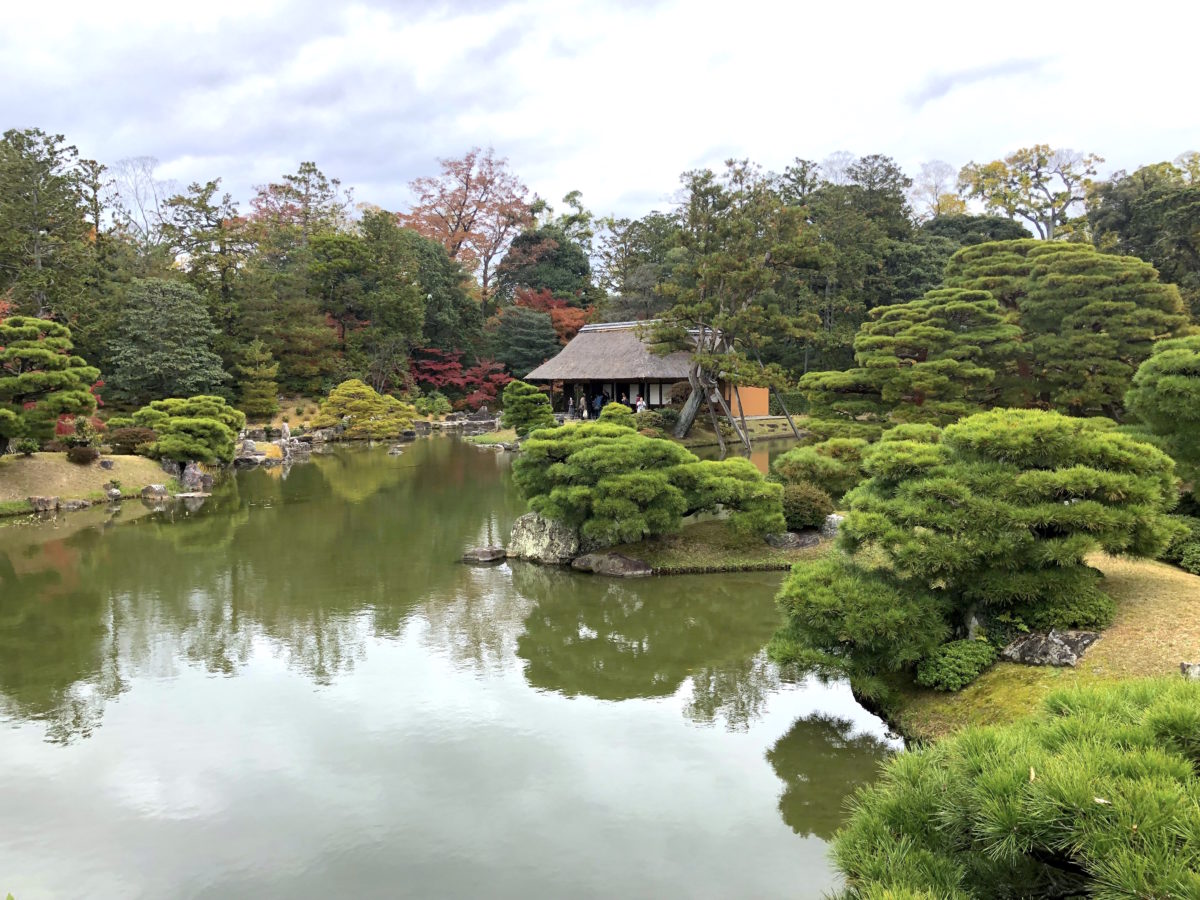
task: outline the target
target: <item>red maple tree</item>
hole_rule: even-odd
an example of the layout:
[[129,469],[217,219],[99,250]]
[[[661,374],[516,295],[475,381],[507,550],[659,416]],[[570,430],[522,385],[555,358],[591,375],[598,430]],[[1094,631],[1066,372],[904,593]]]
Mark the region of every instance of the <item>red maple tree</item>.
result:
[[505,158],[496,158],[493,149],[482,150],[476,146],[460,159],[439,159],[441,174],[414,179],[409,185],[416,198],[410,212],[397,215],[398,223],[442,244],[450,256],[479,275],[483,300],[489,299],[496,264],[515,236],[534,221],[526,197],[529,191],[508,168]]
[[568,343],[590,319],[594,311],[594,307],[579,308],[570,306],[568,302],[554,297],[548,289],[533,290],[528,288],[518,288],[514,296],[514,305],[525,307],[549,314],[554,328],[562,344]]

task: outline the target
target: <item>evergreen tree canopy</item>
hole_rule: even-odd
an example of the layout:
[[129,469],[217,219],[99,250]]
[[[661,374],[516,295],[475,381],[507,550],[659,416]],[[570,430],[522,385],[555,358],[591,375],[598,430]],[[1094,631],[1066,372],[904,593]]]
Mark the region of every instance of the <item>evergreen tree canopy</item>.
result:
[[502,394],[503,404],[503,417],[502,424],[507,428],[513,428],[519,437],[523,437],[534,429],[552,427],[556,424],[549,399],[545,393],[533,385],[514,379],[505,386]]
[[983,243],[958,251],[947,266],[946,286],[989,291],[1007,309],[1014,310],[1024,338],[1019,357],[1023,398],[1010,397],[1010,403],[1053,408],[1076,415],[1100,414],[1116,416],[1136,368],[1149,354],[1154,341],[1174,334],[1188,322],[1177,287],[1161,283],[1153,267],[1137,258],[1100,253],[1087,244],[1027,240]]
[[[1076,419],[1036,410],[995,410],[971,416],[943,430],[939,443],[920,433],[872,445],[863,456],[868,478],[844,498],[849,510],[838,542],[847,555],[816,566],[798,566],[779,594],[788,622],[775,640],[775,655],[853,673],[866,693],[880,688],[869,680],[880,673],[907,667],[931,653],[931,647],[977,616],[986,624],[1000,615],[1033,628],[1103,626],[1111,619],[1113,604],[1098,588],[1100,574],[1084,563],[1092,551],[1154,557],[1173,533],[1165,512],[1175,502],[1174,462],[1156,448],[1118,431],[1110,421]],[[880,584],[888,585],[886,602],[874,597]],[[943,623],[932,629],[930,616]]]
[[1154,433],[1166,437],[1168,450],[1180,464],[1188,477],[1195,479],[1200,468],[1200,335],[1194,335],[1155,343],[1151,356],[1139,366],[1125,399],[1126,407]]
[[942,289],[929,292],[922,299],[872,310],[870,320],[861,326],[854,342],[857,367],[843,372],[812,372],[801,378],[800,389],[806,393],[813,418],[946,424],[990,405],[995,395],[994,381],[1015,355],[1021,330],[1009,321],[998,302],[984,290]]
[[[229,463],[233,459],[238,432],[245,426],[245,416],[219,396],[199,395],[188,398],[171,398],[156,400],[133,414],[132,423],[138,427],[152,429],[158,436],[148,450],[151,456],[183,462],[194,460],[209,463]],[[115,418],[111,422],[114,426],[124,424]]]
[[880,780],[854,798],[850,821],[834,840],[833,857],[846,879],[845,900],[906,898],[1107,897],[1200,897],[1200,824],[1196,807],[1200,789],[1200,684],[1177,680],[1126,683],[1054,693],[1045,700],[1038,714],[1005,726],[969,729],[923,748],[896,755],[886,763]]
[[280,365],[275,362],[268,347],[260,340],[255,340],[246,347],[242,362],[237,369],[240,379],[242,397],[240,408],[249,417],[256,420],[268,420],[279,410],[278,399],[279,386],[276,380]]
[[134,281],[128,289],[109,354],[111,368],[107,382],[116,395],[143,403],[152,399],[195,395],[216,389],[230,377],[223,371],[220,357],[210,349],[216,332],[199,294],[189,285],[158,279]]
[[751,462],[742,458],[702,462],[676,442],[643,436],[626,425],[598,422],[569,422],[559,427],[533,432],[522,445],[522,452],[513,465],[514,478],[535,512],[580,530],[584,538],[599,545],[638,541],[644,537],[678,530],[683,516],[720,505],[730,510],[732,526],[744,531],[762,533],[784,531],[780,485],[766,482]]
[[72,353],[71,331],[60,323],[22,316],[13,316],[0,321],[0,454],[6,450],[10,439],[25,436],[44,441],[52,437],[56,420],[63,415],[88,415],[95,410],[96,403],[90,387],[99,377],[99,371]]
[[344,436],[350,439],[383,439],[394,438],[410,428],[416,412],[414,408],[389,395],[382,395],[360,380],[352,379],[339,384],[321,404],[320,411],[313,421],[313,427],[321,428],[345,425]]
[[548,359],[556,355],[562,348],[549,314],[520,306],[505,308],[500,316],[498,329],[495,335],[495,357],[506,365],[514,377],[523,377]]

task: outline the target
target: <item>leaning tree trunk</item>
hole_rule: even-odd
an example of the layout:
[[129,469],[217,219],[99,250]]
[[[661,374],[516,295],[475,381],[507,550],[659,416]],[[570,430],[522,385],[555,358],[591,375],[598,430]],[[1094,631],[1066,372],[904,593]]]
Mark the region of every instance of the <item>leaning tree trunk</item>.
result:
[[735,431],[747,450],[752,449],[748,435],[743,433],[733,415],[720,390],[718,385],[709,389],[710,397],[715,396],[723,411]]
[[700,405],[704,395],[704,389],[701,384],[699,366],[694,365],[689,369],[688,380],[691,386],[691,392],[684,406],[673,433],[675,439],[683,439],[689,432],[700,409]]
[[709,412],[710,417],[714,433],[720,447],[720,458],[723,460],[727,454],[727,448],[720,429],[719,420],[715,407],[711,399],[711,393],[706,390],[706,400],[705,404]]

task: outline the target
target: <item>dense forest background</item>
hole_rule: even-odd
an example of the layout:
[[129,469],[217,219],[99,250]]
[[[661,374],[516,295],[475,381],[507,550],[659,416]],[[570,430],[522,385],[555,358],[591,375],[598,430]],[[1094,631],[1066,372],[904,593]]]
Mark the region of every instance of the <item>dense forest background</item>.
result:
[[237,402],[250,392],[315,396],[352,377],[394,394],[440,391],[465,407],[493,401],[506,376],[520,377],[554,353],[586,322],[668,317],[685,322],[713,289],[761,312],[744,330],[757,360],[791,376],[852,366],[855,335],[874,308],[910,301],[942,285],[947,260],[963,246],[1021,237],[1092,244],[1105,252],[1141,257],[1179,288],[1194,317],[1200,309],[1200,155],[1192,153],[1100,179],[1098,156],[1037,146],[959,169],[935,160],[910,177],[888,156],[839,153],[819,162],[799,159],[779,173],[733,160],[722,170],[685,171],[671,206],[634,218],[597,215],[576,191],[551,204],[531,191],[492,150],[473,149],[412,183],[413,206],[393,212],[359,199],[311,161],[242,199],[223,191],[220,177],[183,186],[158,179],[156,160],[144,157],[103,163],[84,158],[63,136],[28,129],[7,131],[0,142],[0,303],[7,314],[53,319],[69,326],[76,353],[102,372],[98,391],[110,404],[135,406],[163,397],[213,393]]

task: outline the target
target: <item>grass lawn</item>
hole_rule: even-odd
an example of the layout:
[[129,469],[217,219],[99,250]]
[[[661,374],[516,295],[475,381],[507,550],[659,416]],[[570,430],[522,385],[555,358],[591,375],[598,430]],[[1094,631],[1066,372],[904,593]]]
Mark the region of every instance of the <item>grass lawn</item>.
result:
[[469,442],[484,445],[490,445],[500,443],[509,443],[517,440],[515,429],[508,428],[476,435],[466,436],[464,439]]
[[694,572],[698,570],[729,571],[778,568],[783,569],[800,560],[817,558],[828,550],[828,543],[799,550],[781,550],[773,548],[760,537],[739,535],[723,520],[711,520],[687,525],[677,533],[648,539],[635,543],[616,546],[611,551],[643,560],[664,574]]
[[1063,687],[1092,684],[1139,677],[1177,675],[1180,661],[1200,662],[1200,578],[1159,562],[1100,557],[1090,561],[1105,573],[1103,588],[1119,605],[1114,622],[1073,668],[1034,667],[1007,663],[999,663],[961,692],[950,694],[905,687],[892,718],[904,734],[920,739],[933,739],[968,725],[1009,722],[1031,712],[1048,692]]
[[56,496],[62,499],[103,499],[103,484],[116,479],[125,492],[136,492],[149,483],[167,483],[168,477],[156,461],[137,456],[111,455],[115,467],[111,470],[102,469],[97,462],[87,465],[77,465],[68,461],[64,453],[36,453],[29,457],[10,455],[0,458],[0,514],[18,514],[30,511],[25,501],[28,496]]

